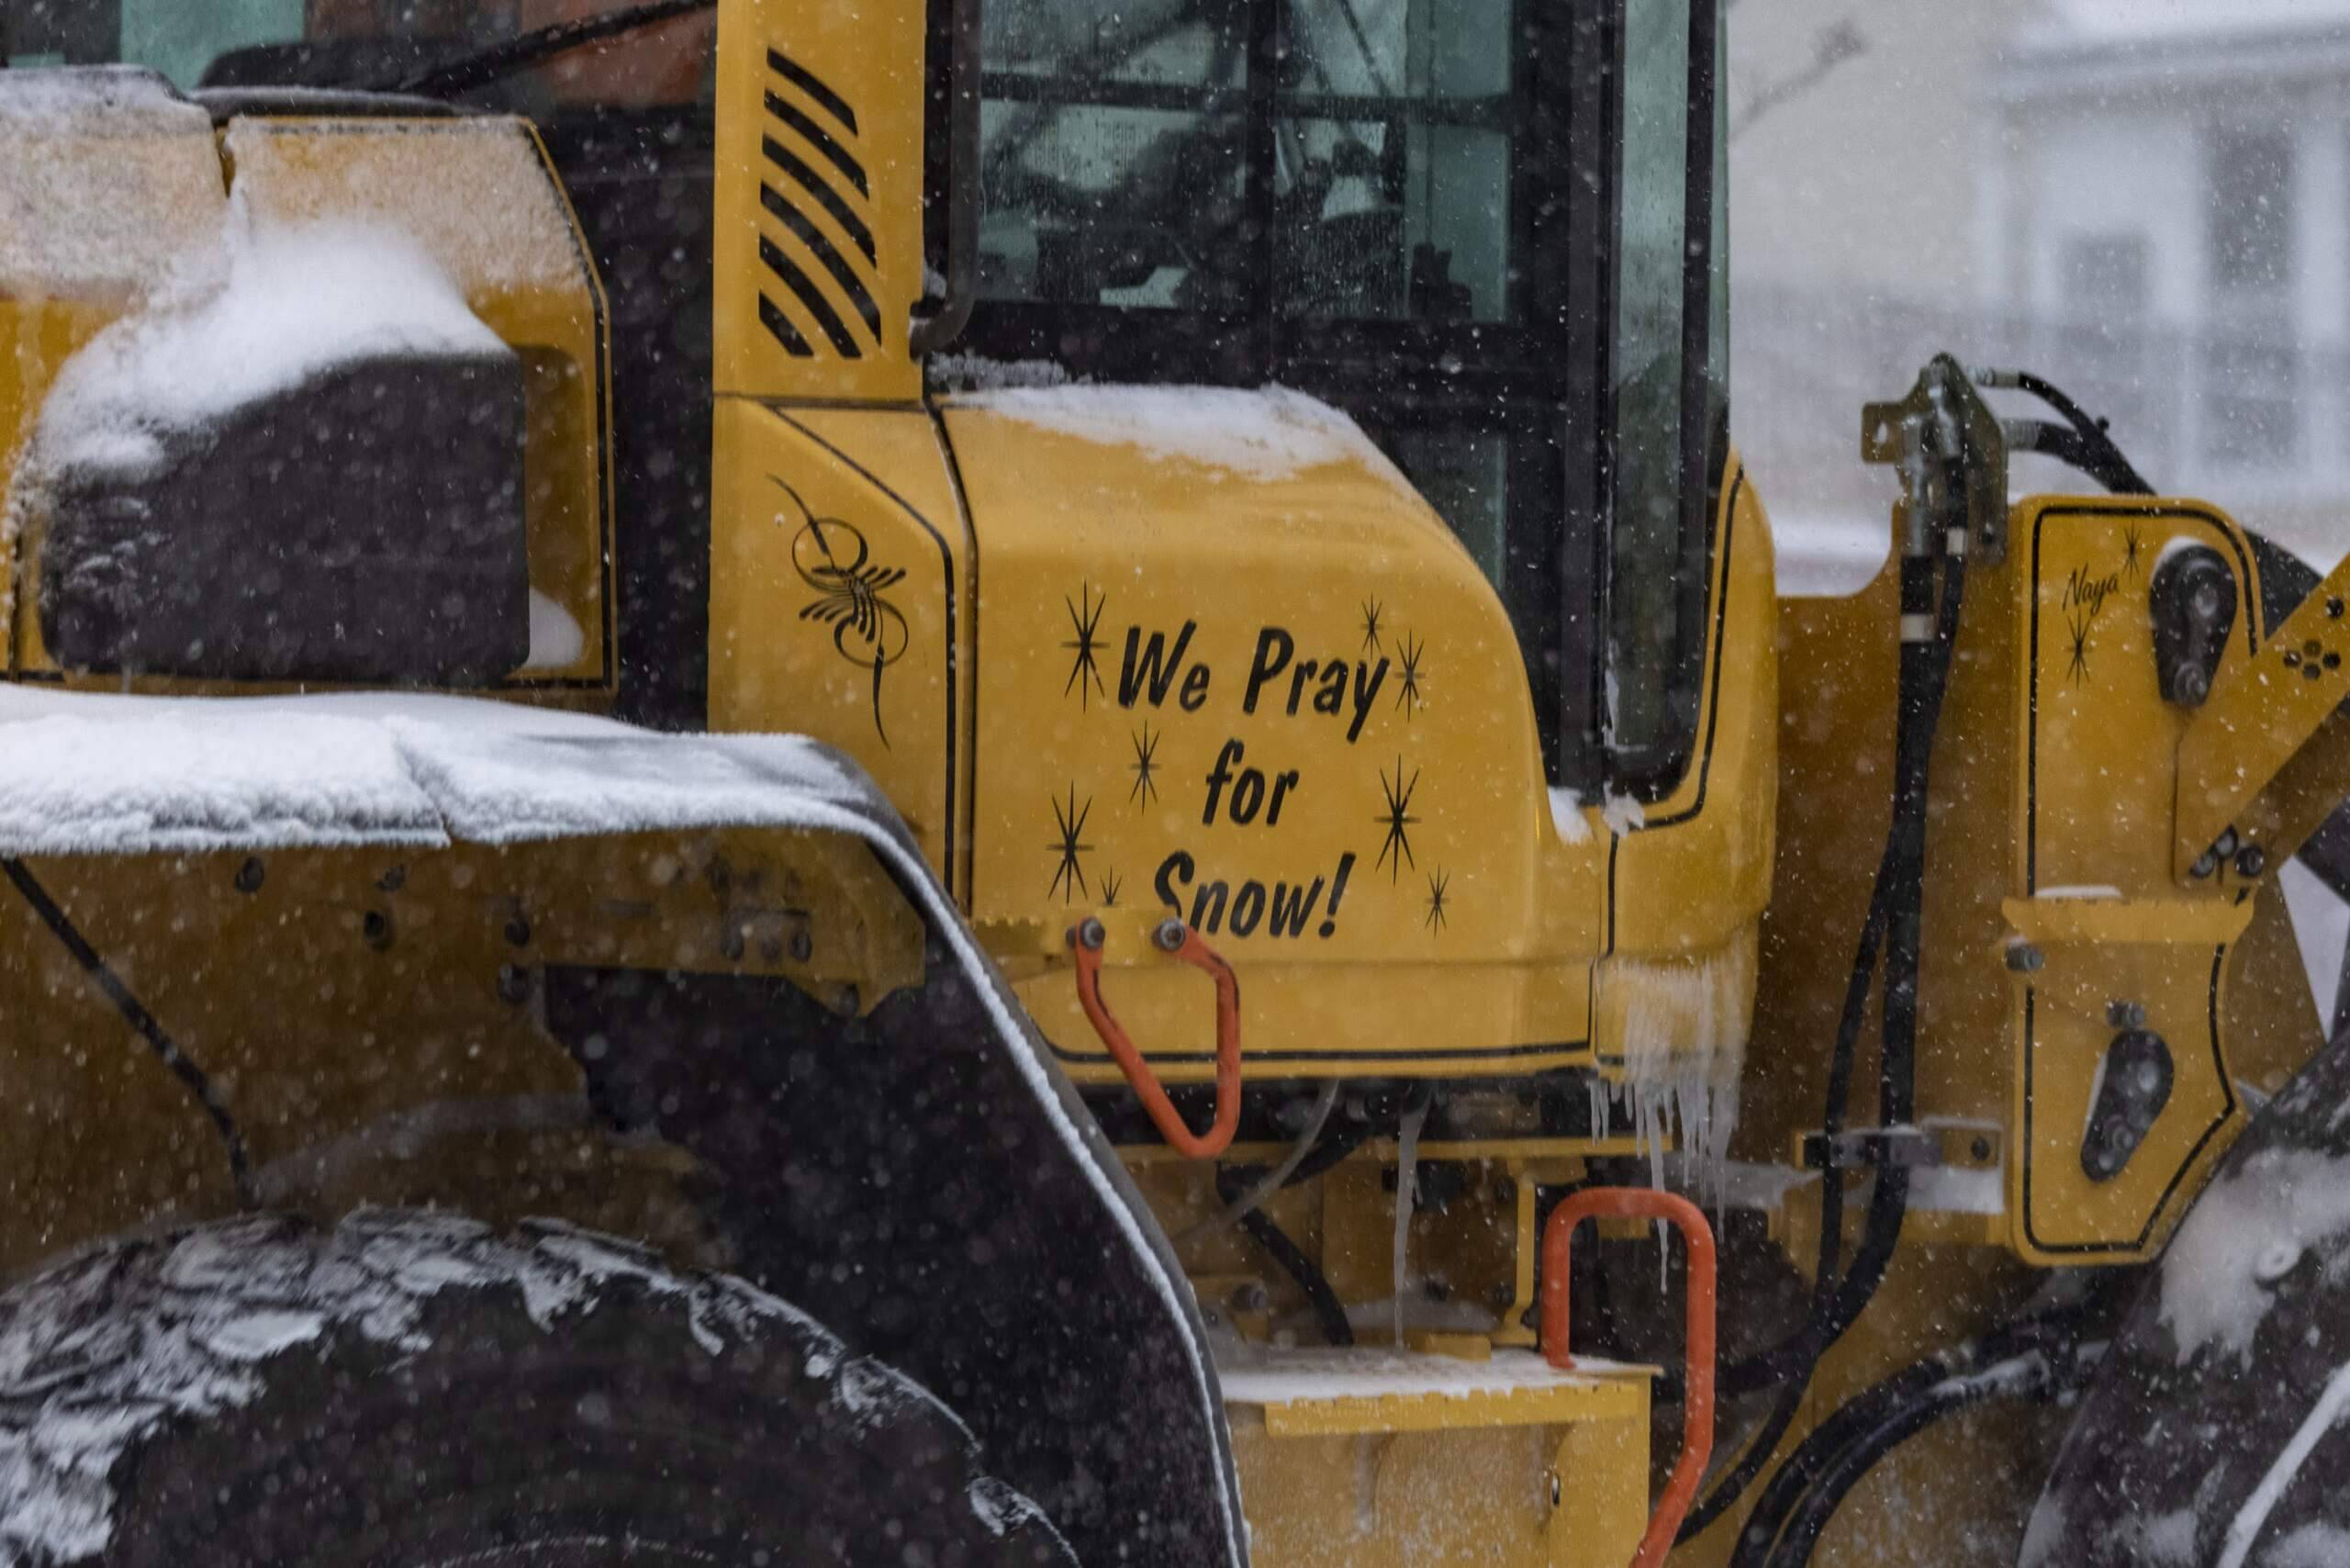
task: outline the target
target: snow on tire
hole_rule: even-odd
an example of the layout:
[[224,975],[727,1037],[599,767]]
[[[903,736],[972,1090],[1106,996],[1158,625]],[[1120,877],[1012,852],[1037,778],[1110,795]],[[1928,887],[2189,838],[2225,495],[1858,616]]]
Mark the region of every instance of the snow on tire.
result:
[[1069,1562],[1067,1547],[1025,1497],[976,1471],[970,1432],[923,1387],[845,1346],[807,1316],[737,1278],[677,1271],[648,1249],[548,1221],[507,1233],[447,1215],[361,1210],[327,1231],[298,1219],[263,1215],[104,1246],[0,1295],[0,1548],[13,1562],[225,1565],[688,1562],[1024,1565]]

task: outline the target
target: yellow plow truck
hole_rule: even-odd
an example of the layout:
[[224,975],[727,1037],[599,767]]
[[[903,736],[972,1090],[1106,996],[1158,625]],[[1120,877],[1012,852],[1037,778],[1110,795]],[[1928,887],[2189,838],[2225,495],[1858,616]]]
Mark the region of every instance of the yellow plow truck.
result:
[[[2291,857],[2350,890],[2349,572],[2322,581],[2210,504],[2153,495],[2106,428],[2046,380],[1942,357],[1863,420],[1861,454],[1898,479],[1883,572],[1854,597],[1780,601],[1764,507],[1729,441],[1721,7],[1706,0],[11,0],[0,8],[0,1553],[26,1564],[1089,1563],[1228,1568],[2344,1562],[2350,1559],[2350,1064],[2315,1016],[2275,879]],[[2082,493],[2009,498],[2017,452],[2069,464]]]

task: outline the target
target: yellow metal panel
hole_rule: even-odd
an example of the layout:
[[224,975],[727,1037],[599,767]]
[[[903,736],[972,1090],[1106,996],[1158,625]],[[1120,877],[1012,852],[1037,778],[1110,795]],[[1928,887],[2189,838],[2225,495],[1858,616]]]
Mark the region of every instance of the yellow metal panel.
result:
[[[2350,689],[2350,621],[2344,621],[2350,595],[2350,558],[2337,566],[2277,630],[2275,637],[2257,656],[2226,668],[2179,744],[2177,830],[2171,849],[2176,871],[2184,879],[2190,865],[2276,781],[2279,773],[2334,714]],[[2331,801],[2322,806],[2317,820],[2344,795],[2341,745],[2331,758]],[[2255,569],[2248,561],[2242,568],[2245,605],[2257,603]],[[2274,864],[2299,841],[2263,845]]]
[[1696,752],[1685,777],[1670,796],[1643,809],[1639,824],[1621,838],[1610,887],[1611,952],[1680,956],[1719,947],[1757,917],[1771,893],[1777,782],[1778,657],[1774,549],[1761,500],[1733,454],[1717,523],[1711,622]]
[[1588,1059],[1588,961],[1598,949],[1605,834],[1569,843],[1553,823],[1518,643],[1493,590],[1449,532],[1369,444],[1274,476],[1050,427],[979,403],[944,409],[979,543],[979,642],[971,910],[983,933],[1027,944],[1027,960],[997,939],[1024,1002],[1080,1077],[1113,1073],[1056,957],[1062,930],[1089,914],[1109,927],[1109,1002],[1167,1077],[1205,1077],[1214,1041],[1206,981],[1152,954],[1147,932],[1169,913],[1194,923],[1241,970],[1245,1046],[1259,1071],[1297,1074],[1382,1064],[1412,1071],[1526,1070]]
[[925,122],[925,9],[922,5],[807,5],[796,0],[721,0],[716,94],[714,303],[716,392],[774,398],[912,402],[921,395],[921,377],[906,341],[910,311],[923,293],[923,132]]
[[[852,985],[864,1011],[923,975],[923,924],[864,844],[822,833],[732,829],[700,833],[626,834],[500,848],[322,850],[35,859],[30,869],[101,957],[220,1091],[276,1201],[299,1204],[336,1162],[311,1159],[424,1107],[572,1100],[585,1112],[579,1068],[501,974],[508,964],[779,975],[830,1003]],[[166,1214],[193,1219],[234,1209],[221,1144],[195,1101],[126,1024],[55,938],[13,893],[0,900],[0,1072],[16,1089],[0,1106],[0,1182],[12,1196],[0,1233],[0,1268],[14,1273],[55,1252]],[[570,1212],[553,1148],[537,1157],[439,1169],[407,1166],[380,1173],[392,1186],[337,1185],[342,1201],[405,1202],[427,1195],[473,1212]]]
[[1254,1562],[1265,1568],[1423,1568],[1428,1564],[1623,1568],[1645,1525],[1649,1507],[1648,1371],[1556,1373],[1530,1351],[1505,1350],[1482,1362],[1369,1352],[1272,1353],[1275,1365],[1307,1369],[1294,1388],[1270,1390],[1254,1371],[1225,1369],[1224,1378]]
[[[2024,830],[2015,839],[2018,898],[2002,902],[2014,936],[2035,940],[2047,967],[2011,982],[2011,1034],[2016,1043],[2009,1204],[2017,1249],[2034,1261],[2124,1260],[2153,1254],[2242,1119],[2223,1039],[2229,946],[2249,921],[2254,886],[2229,868],[2183,889],[2174,875],[2173,831],[2182,738],[2200,721],[2159,696],[2147,597],[2154,564],[2165,550],[2185,543],[2211,547],[2232,565],[2243,599],[2214,690],[2233,682],[2258,648],[2255,567],[2241,532],[2219,511],[2192,502],[2037,497],[2015,510],[2010,592],[2024,655],[2012,698],[2019,741],[2014,754]],[[2093,1180],[2081,1167],[2082,1135],[2108,1045],[2117,1032],[2107,1009],[2115,1001],[2137,1004],[2171,1050],[2175,1076],[2170,1099],[2130,1162],[2110,1180]]]
[[929,415],[920,410],[843,410],[818,423],[808,414],[724,398],[716,404],[710,639],[710,721],[714,729],[810,734],[856,756],[907,821],[931,866],[950,881],[957,854],[957,777],[968,735],[968,695],[959,686],[969,613],[965,541]]

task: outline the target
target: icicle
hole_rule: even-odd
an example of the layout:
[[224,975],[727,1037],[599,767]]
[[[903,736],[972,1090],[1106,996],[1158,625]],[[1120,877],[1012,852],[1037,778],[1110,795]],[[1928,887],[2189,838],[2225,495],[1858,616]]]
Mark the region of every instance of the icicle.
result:
[[[1700,1203],[1719,1206],[1727,1191],[1726,1166],[1739,1112],[1738,1093],[1753,996],[1756,946],[1751,929],[1717,951],[1688,960],[1617,959],[1603,970],[1603,983],[1622,995],[1623,1081],[1614,1093],[1628,1108],[1637,1148],[1648,1155],[1651,1186],[1665,1187],[1667,1151],[1678,1149],[1678,1182]],[[1661,1270],[1663,1236],[1660,1226]]]
[[1393,1241],[1392,1310],[1394,1343],[1400,1349],[1404,1345],[1404,1305],[1408,1277],[1408,1233],[1416,1202],[1417,1143],[1430,1103],[1423,1099],[1404,1112],[1399,1121],[1397,1182]]

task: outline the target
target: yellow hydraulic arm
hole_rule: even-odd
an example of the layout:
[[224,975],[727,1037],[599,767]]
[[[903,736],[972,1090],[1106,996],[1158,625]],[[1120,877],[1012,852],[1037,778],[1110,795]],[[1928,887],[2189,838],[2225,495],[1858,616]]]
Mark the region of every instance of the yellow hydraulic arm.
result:
[[2183,884],[2207,880],[2228,859],[2238,877],[2255,878],[2290,854],[2350,795],[2350,720],[2342,706],[2350,689],[2350,559],[2336,566],[2250,661],[2226,673],[2179,742],[2173,872]]

